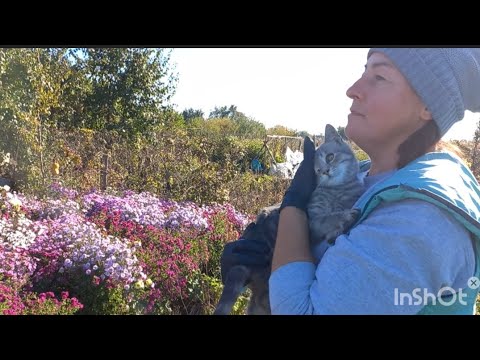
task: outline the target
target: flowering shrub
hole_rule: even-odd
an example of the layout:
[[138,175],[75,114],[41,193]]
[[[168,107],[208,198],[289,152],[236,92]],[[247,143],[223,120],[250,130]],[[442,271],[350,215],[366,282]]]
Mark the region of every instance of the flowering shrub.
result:
[[[4,189],[0,225],[0,274],[2,281],[0,311],[13,314],[71,314],[75,313],[98,314],[211,314],[218,295],[219,261],[219,257],[225,242],[235,239],[251,219],[238,212],[230,205],[199,206],[191,202],[180,203],[159,199],[149,193],[138,194],[128,191],[117,194],[101,194],[93,191],[83,194],[68,190],[57,183],[50,188],[49,197],[41,200],[16,194],[17,202],[9,202],[8,190]],[[61,294],[59,298],[53,294]]]
[[8,282],[3,279],[3,281],[0,281],[0,314],[7,315],[14,315],[21,314],[25,307],[21,298],[17,291],[11,286],[9,286]]
[[[218,262],[220,252],[225,242],[237,237],[248,222],[249,218],[237,212],[229,205],[198,206],[190,202],[179,203],[161,200],[147,193],[136,194],[126,191],[122,197],[108,196],[92,193],[84,196],[83,201],[87,210],[86,217],[113,236],[128,238],[132,243],[141,244],[137,254],[143,269],[153,283],[141,294],[142,300],[136,303],[136,312],[149,313],[189,313],[190,294],[187,290],[187,282],[193,272],[200,269],[211,274],[219,275]],[[228,226],[223,223],[229,222]]]
[[67,291],[62,292],[58,300],[53,292],[42,293],[38,294],[33,292],[20,292],[13,286],[9,285],[9,281],[0,282],[0,314],[7,315],[71,315],[75,313],[84,306],[74,297],[70,297]]
[[70,315],[74,314],[79,310],[83,308],[83,305],[75,298],[70,298],[68,291],[61,292],[61,298],[59,301],[55,295],[51,292],[37,294],[31,293],[28,295],[25,301],[25,308],[22,313],[25,315]]

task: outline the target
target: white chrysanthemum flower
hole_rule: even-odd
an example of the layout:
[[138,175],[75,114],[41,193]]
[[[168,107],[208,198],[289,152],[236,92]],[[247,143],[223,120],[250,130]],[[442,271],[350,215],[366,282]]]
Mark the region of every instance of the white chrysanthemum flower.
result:
[[8,201],[13,207],[19,207],[23,204],[22,203],[19,198],[15,195],[11,197]]

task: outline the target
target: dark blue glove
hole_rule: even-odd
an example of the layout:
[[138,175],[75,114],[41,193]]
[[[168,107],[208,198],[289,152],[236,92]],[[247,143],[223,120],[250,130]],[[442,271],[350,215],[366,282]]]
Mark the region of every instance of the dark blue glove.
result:
[[225,284],[226,277],[231,268],[237,265],[242,265],[251,268],[265,269],[265,268],[270,266],[271,259],[270,248],[267,243],[260,241],[240,238],[239,240],[230,242],[225,245],[220,259],[222,283]]
[[307,205],[309,201],[310,197],[316,186],[316,180],[314,168],[315,145],[314,144],[310,137],[306,136],[304,140],[304,159],[297,170],[293,179],[283,198],[280,211],[287,206],[294,206],[306,212]]

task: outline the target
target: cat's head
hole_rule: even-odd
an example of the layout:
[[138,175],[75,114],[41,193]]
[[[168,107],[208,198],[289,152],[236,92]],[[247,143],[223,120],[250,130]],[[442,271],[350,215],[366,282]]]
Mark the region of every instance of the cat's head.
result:
[[356,178],[359,170],[358,163],[354,153],[348,143],[343,139],[332,125],[327,124],[325,128],[325,141],[317,149],[315,153],[315,158],[314,167],[317,179],[317,185],[326,186],[337,186],[348,182]]

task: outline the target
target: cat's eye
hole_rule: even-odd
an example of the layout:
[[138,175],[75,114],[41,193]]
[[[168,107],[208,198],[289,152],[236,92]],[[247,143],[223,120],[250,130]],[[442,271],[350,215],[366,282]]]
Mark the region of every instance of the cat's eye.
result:
[[334,154],[333,153],[329,153],[326,157],[326,162],[329,163],[332,161],[333,161],[334,157]]

